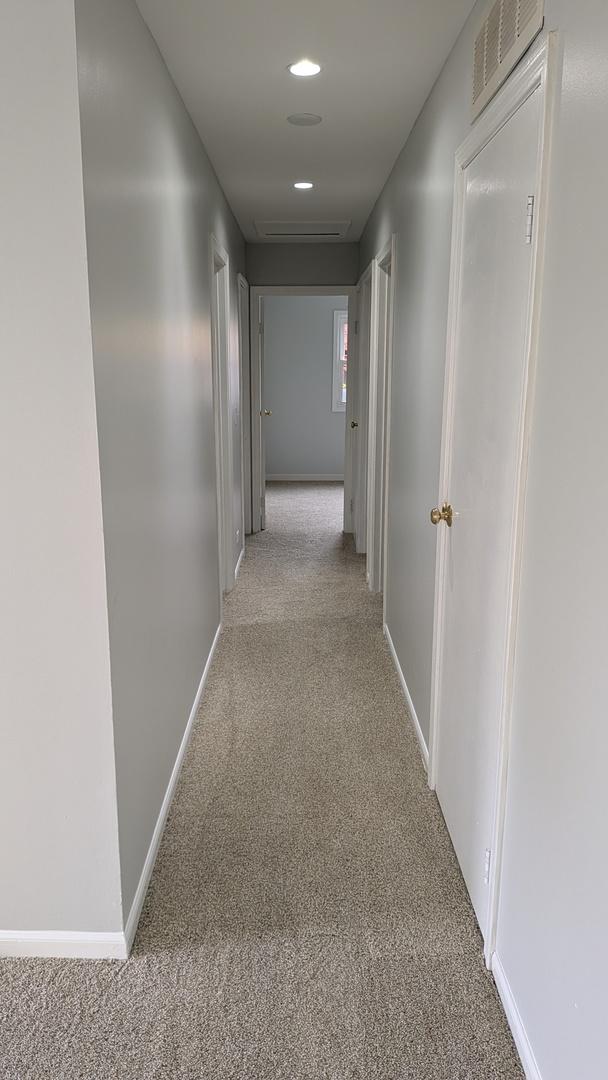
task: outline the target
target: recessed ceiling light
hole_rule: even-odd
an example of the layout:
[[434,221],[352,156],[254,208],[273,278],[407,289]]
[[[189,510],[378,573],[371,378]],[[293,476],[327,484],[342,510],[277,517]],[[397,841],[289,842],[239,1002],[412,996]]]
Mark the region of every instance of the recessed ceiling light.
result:
[[313,188],[313,183],[309,181],[299,181],[294,183],[294,188],[301,190],[307,190]]
[[287,117],[287,121],[291,124],[297,126],[311,126],[316,125],[322,122],[322,117],[316,114],[304,113],[296,113],[298,114],[293,114]]
[[288,70],[292,75],[305,78],[317,75],[321,70],[321,66],[316,62],[306,58],[288,65]]

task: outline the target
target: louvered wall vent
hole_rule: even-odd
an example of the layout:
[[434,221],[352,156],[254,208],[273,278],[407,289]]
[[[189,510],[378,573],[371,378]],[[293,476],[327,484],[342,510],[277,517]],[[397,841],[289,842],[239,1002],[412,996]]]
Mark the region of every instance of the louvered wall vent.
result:
[[258,234],[262,239],[278,241],[318,241],[339,240],[345,237],[350,226],[350,221],[309,221],[305,222],[265,221],[255,221],[255,227]]
[[475,40],[474,52],[472,117],[476,118],[491,99],[542,27],[544,14],[544,0],[494,0]]

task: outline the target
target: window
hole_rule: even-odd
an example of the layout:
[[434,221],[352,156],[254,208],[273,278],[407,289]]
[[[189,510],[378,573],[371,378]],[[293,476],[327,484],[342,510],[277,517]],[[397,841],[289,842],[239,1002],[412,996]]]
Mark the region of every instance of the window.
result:
[[346,408],[348,349],[348,311],[336,310],[334,316],[333,380],[332,403],[332,412],[344,412]]

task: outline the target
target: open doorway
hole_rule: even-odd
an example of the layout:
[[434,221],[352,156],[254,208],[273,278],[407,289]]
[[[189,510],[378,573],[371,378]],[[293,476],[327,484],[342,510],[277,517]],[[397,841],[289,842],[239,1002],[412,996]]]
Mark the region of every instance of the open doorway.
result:
[[349,386],[352,413],[349,426],[352,430],[351,471],[350,487],[351,491],[352,528],[357,553],[366,555],[366,574],[370,591],[385,593],[386,561],[386,521],[388,510],[386,493],[388,481],[390,430],[390,387],[392,356],[396,237],[392,237],[364,271],[357,286],[356,347],[351,358]]
[[267,485],[290,485],[331,486],[333,501],[340,500],[340,527],[347,532],[351,528],[343,509],[350,506],[350,493],[344,494],[345,480],[349,482],[350,445],[347,439],[348,402],[347,387],[349,343],[352,339],[352,287],[332,287],[254,288],[251,295],[252,481],[252,532],[267,528]]

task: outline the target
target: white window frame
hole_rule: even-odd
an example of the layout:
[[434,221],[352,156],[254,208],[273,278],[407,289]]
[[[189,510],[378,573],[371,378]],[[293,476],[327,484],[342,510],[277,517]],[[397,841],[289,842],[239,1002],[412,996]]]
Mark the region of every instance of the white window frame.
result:
[[342,378],[341,349],[343,335],[342,330],[343,326],[348,326],[348,310],[340,309],[335,309],[334,314],[333,356],[332,401],[332,412],[346,412],[346,402],[341,402]]

